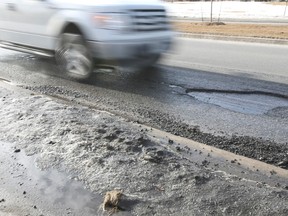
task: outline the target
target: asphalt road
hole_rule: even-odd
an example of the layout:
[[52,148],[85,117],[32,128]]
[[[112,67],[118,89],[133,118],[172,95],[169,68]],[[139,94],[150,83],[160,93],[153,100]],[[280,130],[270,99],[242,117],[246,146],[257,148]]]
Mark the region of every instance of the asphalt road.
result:
[[250,157],[274,164],[277,164],[285,160],[287,149],[288,113],[288,87],[287,62],[288,46],[190,39],[177,38],[173,49],[155,69],[141,72],[118,70],[96,70],[95,75],[88,84],[81,84],[65,79],[57,69],[53,61],[36,58],[26,54],[3,50],[0,53],[0,77],[13,83],[34,91],[62,98],[120,115],[135,121],[158,128],[162,130]]
[[265,44],[224,41],[196,39],[187,39],[183,38],[175,41],[173,55],[168,60],[168,64],[195,69],[195,68],[211,72],[225,73],[236,76],[243,76],[244,75],[258,79],[277,82],[286,84],[288,83],[287,74],[287,62],[288,46]]

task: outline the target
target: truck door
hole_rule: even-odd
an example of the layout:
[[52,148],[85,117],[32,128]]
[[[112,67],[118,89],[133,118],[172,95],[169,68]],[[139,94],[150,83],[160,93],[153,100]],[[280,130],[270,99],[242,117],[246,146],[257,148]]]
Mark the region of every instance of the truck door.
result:
[[14,29],[12,24],[13,22],[13,20],[12,15],[13,17],[15,10],[16,12],[16,6],[17,0],[4,0],[0,1],[0,40],[4,40],[4,41],[12,39],[14,34],[10,31]]
[[56,13],[56,8],[52,7],[48,0],[6,0],[8,9],[7,15],[9,20],[7,23],[6,30],[8,30],[11,37],[9,38],[15,43],[22,44],[28,46],[45,49],[50,49],[51,45],[52,36],[48,34],[48,30],[47,32],[49,22],[54,14]]

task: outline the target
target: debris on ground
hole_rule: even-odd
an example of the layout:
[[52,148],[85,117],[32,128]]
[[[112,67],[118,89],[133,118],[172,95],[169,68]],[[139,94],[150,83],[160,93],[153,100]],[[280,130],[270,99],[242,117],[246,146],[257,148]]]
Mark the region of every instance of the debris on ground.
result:
[[114,190],[112,191],[106,192],[103,203],[102,204],[103,211],[108,211],[109,213],[109,215],[111,215],[115,213],[120,209],[119,204],[121,198],[123,194],[122,191],[118,190]]
[[13,152],[16,153],[18,153],[22,150],[18,149],[17,149]]

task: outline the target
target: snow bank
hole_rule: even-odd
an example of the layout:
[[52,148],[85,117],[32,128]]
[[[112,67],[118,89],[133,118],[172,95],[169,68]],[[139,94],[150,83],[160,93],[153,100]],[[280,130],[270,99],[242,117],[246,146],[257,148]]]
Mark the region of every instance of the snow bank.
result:
[[[273,5],[268,3],[256,2],[236,2],[225,1],[221,2],[213,2],[213,15],[214,19],[223,18],[247,19],[279,18],[283,19],[283,18],[288,20],[288,10],[285,14],[285,5]],[[206,18],[206,19],[210,17],[211,9],[211,2],[184,2],[182,3],[178,2],[176,3],[166,3],[167,8],[170,16],[182,17],[191,18]]]

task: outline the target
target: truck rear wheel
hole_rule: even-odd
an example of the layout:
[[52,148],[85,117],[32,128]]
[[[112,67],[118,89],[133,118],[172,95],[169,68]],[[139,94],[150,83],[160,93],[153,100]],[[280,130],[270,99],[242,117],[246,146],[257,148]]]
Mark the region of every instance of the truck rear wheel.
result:
[[61,70],[65,72],[69,77],[78,81],[86,81],[91,77],[94,67],[93,59],[91,54],[87,46],[83,37],[79,34],[65,33],[61,35],[58,49],[56,51],[56,59],[59,65]]

